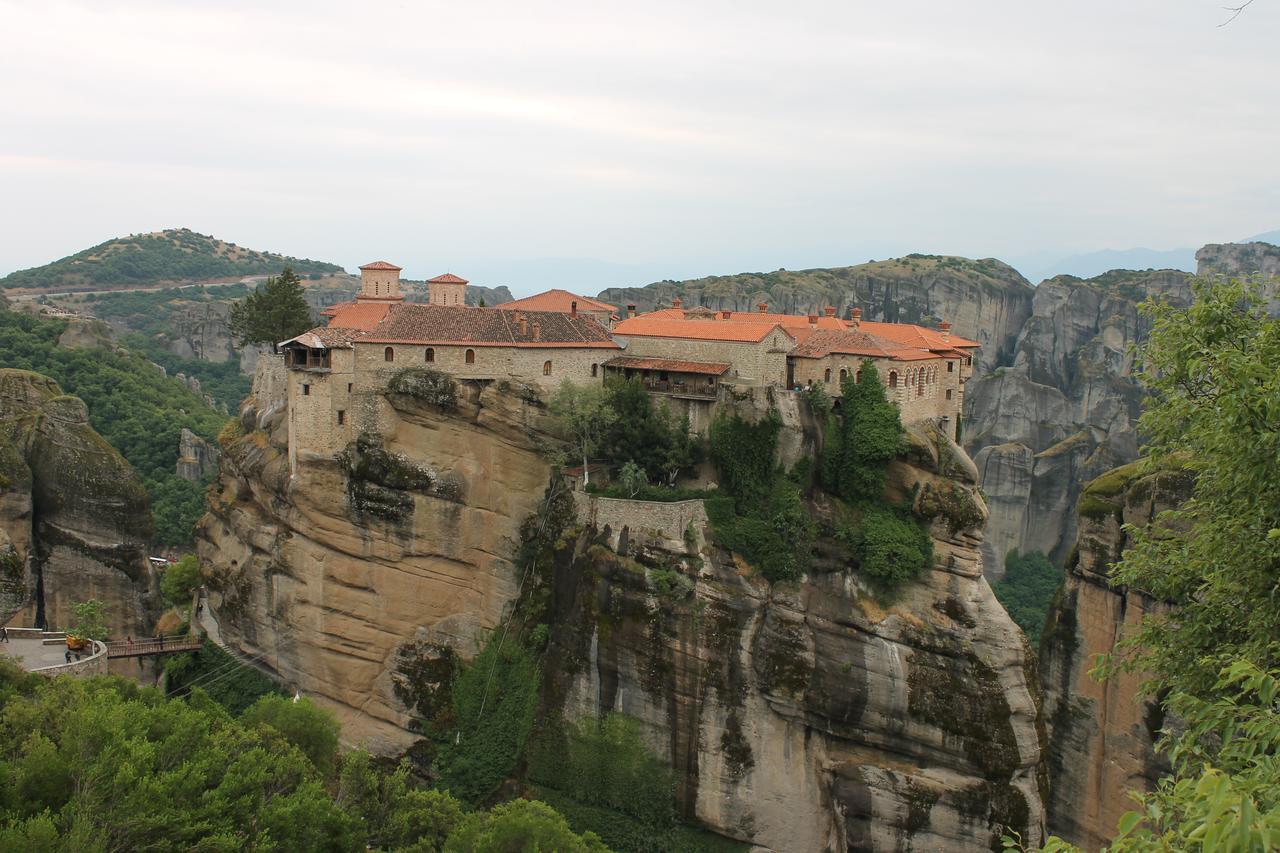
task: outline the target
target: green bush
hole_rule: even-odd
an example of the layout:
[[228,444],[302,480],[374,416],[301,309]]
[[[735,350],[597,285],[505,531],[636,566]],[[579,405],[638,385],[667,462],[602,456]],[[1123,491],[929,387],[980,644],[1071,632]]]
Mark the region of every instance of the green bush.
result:
[[864,359],[859,373],[861,382],[852,374],[842,381],[841,411],[838,419],[829,418],[824,432],[823,461],[823,482],[828,491],[852,501],[879,501],[883,496],[886,465],[897,455],[901,446],[903,431],[898,410],[887,398],[873,362]]
[[269,726],[300,750],[325,777],[332,775],[336,761],[340,726],[331,713],[315,706],[309,699],[288,698],[278,695],[268,694],[261,697],[243,713],[241,720],[246,727]]
[[165,569],[160,582],[161,592],[166,602],[175,606],[191,603],[194,590],[201,582],[200,566],[197,557],[193,554],[186,554],[182,558]]
[[843,532],[842,537],[855,553],[862,572],[883,588],[892,589],[916,577],[932,564],[932,540],[919,523],[907,511],[882,505],[874,505],[864,508],[859,526]]
[[537,801],[516,800],[498,806],[487,812],[477,812],[466,816],[461,825],[450,837],[443,848],[444,853],[508,853],[512,851],[556,851],[560,853],[608,853],[608,849],[592,832],[579,837],[572,831],[562,816],[547,804]]
[[638,379],[626,380],[610,380],[605,389],[607,406],[614,412],[601,443],[601,450],[608,459],[620,466],[631,461],[643,467],[650,483],[673,484],[679,472],[695,465],[700,461],[702,452],[700,442],[690,435],[687,418],[677,420],[665,405],[655,406],[651,396]]

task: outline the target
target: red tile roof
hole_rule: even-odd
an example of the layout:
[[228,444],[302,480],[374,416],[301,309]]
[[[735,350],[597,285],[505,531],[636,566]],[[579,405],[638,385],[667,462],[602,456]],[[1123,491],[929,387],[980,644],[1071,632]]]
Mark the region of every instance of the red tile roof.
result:
[[980,347],[978,342],[965,339],[952,333],[945,339],[940,331],[917,325],[879,322],[863,320],[858,328],[868,333],[904,344],[929,349],[939,349]]
[[495,306],[502,310],[521,310],[570,312],[572,303],[576,300],[578,310],[595,312],[606,311],[612,312],[618,310],[615,306],[587,297],[574,294],[563,289],[552,289],[541,293]]
[[400,267],[385,261],[376,261],[360,266],[359,269],[364,270],[388,270],[399,271],[403,269]]
[[[361,341],[370,343],[463,344],[480,346],[555,347],[620,349],[606,330],[593,318],[583,315],[574,317],[558,312],[526,312],[523,333],[514,313],[497,309],[421,304],[392,305],[385,318]],[[535,324],[539,332],[537,339],[533,335]]]
[[468,284],[467,280],[455,275],[451,273],[446,273],[433,278],[428,279],[428,283],[441,283]]
[[[911,324],[874,322],[863,320],[857,328],[865,332],[906,345],[929,349],[942,349],[979,347],[980,343],[952,334],[945,341],[941,332],[927,327]],[[808,316],[745,311],[733,311],[726,318],[721,311],[717,316],[719,320],[740,323],[774,322],[782,326],[801,342],[813,331],[823,329],[847,329],[852,327],[850,320],[824,314],[815,316],[816,322],[811,324]],[[639,316],[646,318],[685,319],[693,309],[683,308],[666,308]]]
[[819,330],[809,335],[806,340],[792,351],[792,355],[805,358],[820,358],[834,353],[903,361],[932,359],[940,356],[927,350],[907,346],[857,330],[846,329],[842,330]]
[[714,363],[673,360],[657,358],[627,357],[616,357],[606,362],[604,366],[613,368],[628,369],[656,370],[672,372],[704,374],[709,375],[721,375],[730,369],[731,365],[726,363]]
[[336,304],[325,309],[320,313],[331,318],[329,328],[342,327],[369,331],[382,321],[394,303],[390,301],[380,301],[378,302],[351,302]]
[[656,318],[647,314],[624,320],[614,326],[614,334],[623,337],[633,336],[669,338],[680,338],[734,342],[760,342],[775,329],[780,328],[780,324],[774,321],[751,323],[725,322],[721,320],[693,320]]

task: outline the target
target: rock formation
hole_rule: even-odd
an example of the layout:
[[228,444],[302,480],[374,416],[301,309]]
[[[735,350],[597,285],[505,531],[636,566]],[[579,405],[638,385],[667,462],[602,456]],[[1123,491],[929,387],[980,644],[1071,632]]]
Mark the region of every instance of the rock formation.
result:
[[[668,758],[678,774],[683,813],[726,835],[778,850],[990,850],[1001,825],[1014,827],[1033,843],[1041,837],[1043,779],[1035,658],[981,576],[981,508],[972,463],[949,439],[930,429],[914,433],[912,453],[890,471],[896,498],[931,505],[936,567],[886,603],[861,584],[838,547],[817,561],[822,566],[799,585],[771,587],[711,540],[700,505],[594,501],[581,496],[576,518],[558,539],[556,576],[545,579],[553,625],[544,670],[554,711],[572,718],[618,709],[640,718],[654,752]],[[394,753],[413,744],[412,722],[439,681],[443,658],[475,655],[486,633],[512,614],[522,581],[514,563],[524,522],[540,507],[551,473],[543,452],[546,412],[535,396],[517,387],[460,385],[455,408],[395,395],[368,401],[370,411],[383,410],[376,432],[333,458],[301,458],[294,474],[288,468],[282,371],[264,359],[240,419],[241,436],[227,435],[223,469],[198,534],[201,561],[214,572],[211,601],[226,640],[340,715],[346,740]],[[808,440],[797,418],[785,417],[783,444],[795,449]],[[957,527],[947,507],[966,506]]]
[[152,623],[155,587],[145,547],[151,536],[151,518],[145,491],[129,464],[91,428],[83,401],[63,394],[52,378],[25,371],[0,368],[0,622],[65,628],[72,620],[70,605],[94,597],[108,604],[109,627],[115,635],[142,634]]
[[1101,684],[1088,675],[1096,655],[1114,652],[1121,636],[1148,614],[1164,605],[1139,591],[1109,585],[1110,566],[1126,548],[1128,538],[1121,524],[1146,525],[1162,510],[1175,506],[1189,495],[1191,482],[1186,472],[1141,473],[1140,463],[1131,463],[1091,482],[1080,497],[1077,547],[1068,563],[1065,581],[1051,612],[1042,642],[1041,672],[1049,747],[1050,794],[1047,804],[1049,831],[1089,850],[1097,849],[1114,836],[1118,818],[1134,806],[1126,792],[1149,790],[1168,769],[1163,757],[1154,753],[1154,738],[1164,722],[1158,703],[1136,700],[1141,674],[1121,672]]
[[179,477],[194,482],[198,482],[217,473],[222,451],[188,429],[183,428],[180,434],[179,452],[175,470]]
[[1004,555],[1011,549],[1044,552],[1060,563],[1076,541],[1074,508],[1082,483],[1137,457],[1136,422],[1141,410],[1142,388],[1132,376],[1135,359],[1129,348],[1146,337],[1149,323],[1137,311],[1137,303],[1156,294],[1178,305],[1190,302],[1190,275],[1176,271],[1115,271],[1087,280],[1062,275],[1037,286],[1031,315],[1018,335],[1013,364],[972,380],[965,391],[964,445],[976,462],[991,513],[984,544],[984,564],[990,580],[1002,578]]
[[1196,252],[1197,274],[1202,276],[1217,274],[1241,277],[1260,275],[1265,278],[1280,278],[1280,246],[1262,242],[1247,243],[1208,244]]

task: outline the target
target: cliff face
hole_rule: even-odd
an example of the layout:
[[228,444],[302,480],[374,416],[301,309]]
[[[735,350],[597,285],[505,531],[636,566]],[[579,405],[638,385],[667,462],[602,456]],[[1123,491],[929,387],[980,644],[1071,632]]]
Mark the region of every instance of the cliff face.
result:
[[1146,525],[1161,511],[1176,505],[1189,495],[1190,479],[1183,471],[1142,475],[1134,462],[1088,484],[1080,500],[1077,547],[1046,627],[1041,650],[1041,673],[1049,740],[1048,761],[1051,785],[1047,808],[1050,831],[1088,849],[1097,849],[1114,836],[1118,818],[1134,805],[1125,792],[1150,790],[1168,768],[1163,758],[1154,752],[1154,738],[1165,720],[1154,701],[1135,702],[1142,674],[1122,672],[1100,684],[1088,675],[1095,655],[1111,653],[1126,630],[1136,627],[1146,613],[1157,612],[1164,606],[1139,591],[1109,586],[1109,568],[1129,543],[1121,524]]
[[[577,522],[559,538],[555,574],[549,583],[551,640],[544,666],[552,710],[571,719],[618,709],[642,719],[650,746],[677,768],[683,812],[725,834],[778,850],[989,850],[1000,824],[1012,825],[1034,842],[1043,823],[1037,681],[1032,654],[982,578],[977,529],[953,529],[941,516],[932,528],[938,566],[885,605],[860,585],[838,552],[818,561],[827,567],[797,586],[770,588],[733,555],[710,542],[701,503],[652,504],[589,498],[578,494]],[[200,558],[217,573],[212,601],[226,638],[341,715],[345,738],[391,752],[410,746],[415,685],[430,681],[444,645],[468,658],[478,650],[484,630],[500,625],[517,595],[519,528],[543,499],[551,471],[539,451],[545,412],[517,389],[463,387],[452,412],[393,397],[381,440],[356,442],[340,459],[304,459],[289,476],[278,376],[263,369],[241,420],[246,435],[229,444],[211,511],[200,526]],[[911,461],[896,462],[892,474],[897,496],[945,494],[982,514],[971,463],[947,438],[933,432],[917,434]],[[788,447],[803,447],[803,425],[791,418],[783,439]]]
[[27,371],[0,369],[0,623],[65,627],[72,621],[70,605],[93,597],[108,604],[109,626],[115,635],[140,635],[151,625],[155,591],[145,547],[151,536],[151,518],[145,491],[128,463],[90,427],[83,401],[63,394],[53,379]]
[[[981,576],[979,528],[954,530],[941,517],[931,526],[937,567],[906,587],[891,605],[878,601],[833,553],[802,584],[771,587],[707,537],[695,501],[687,520],[647,517],[651,505],[598,499],[585,502],[580,533],[564,548],[556,575],[552,626],[553,696],[563,697],[560,709],[569,720],[618,710],[642,719],[651,749],[669,758],[679,777],[682,810],[723,834],[774,850],[997,850],[1001,826],[1015,828],[1032,845],[1041,838],[1041,750],[1034,657]],[[971,466],[960,450],[935,433],[916,436],[914,462],[897,462],[891,475],[899,494],[955,489],[978,506]]]
[[411,744],[410,711],[396,695],[405,660],[421,644],[448,644],[470,657],[486,630],[498,624],[517,592],[513,562],[522,521],[532,513],[548,482],[549,468],[538,448],[545,411],[515,389],[460,387],[457,409],[445,415],[406,397],[392,397],[385,417],[382,443],[353,445],[342,458],[302,458],[295,474],[289,473],[283,372],[278,358],[261,358],[254,392],[241,411],[244,437],[228,441],[208,514],[196,530],[200,561],[214,570],[211,598],[224,638],[337,712],[344,725],[344,737],[382,751],[399,751]]
[[614,288],[603,291],[598,297],[621,308],[634,303],[640,311],[650,310],[681,295],[685,305],[705,305],[717,310],[755,311],[758,302],[768,302],[771,310],[792,313],[819,313],[828,305],[837,307],[843,317],[851,307],[860,307],[866,320],[912,323],[950,320],[956,334],[981,342],[982,348],[975,359],[980,372],[1008,360],[1020,328],[1031,313],[1032,286],[1014,269],[994,259],[975,260],[940,256],[912,255],[901,258],[846,267],[719,276],[683,281],[658,282],[642,288]]
[[1246,243],[1208,244],[1196,252],[1197,275],[1219,274],[1244,277],[1257,274],[1267,278],[1280,277],[1280,246],[1262,242]]
[[1045,552],[1057,561],[1064,560],[1076,538],[1074,508],[1082,483],[1137,457],[1136,422],[1141,410],[1142,388],[1132,377],[1135,362],[1129,347],[1145,338],[1148,327],[1136,304],[1155,294],[1179,305],[1190,301],[1190,275],[1178,271],[1112,272],[1087,280],[1061,275],[1036,287],[1032,313],[1018,336],[1012,365],[972,380],[965,392],[965,446],[976,462],[991,512],[984,549],[984,563],[990,579],[1002,578],[1004,555],[1011,549]]

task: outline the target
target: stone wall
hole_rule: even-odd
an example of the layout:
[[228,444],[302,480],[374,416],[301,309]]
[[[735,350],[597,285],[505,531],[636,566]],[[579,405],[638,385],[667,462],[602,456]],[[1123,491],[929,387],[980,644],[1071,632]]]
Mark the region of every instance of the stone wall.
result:
[[651,357],[730,364],[732,369],[724,378],[729,381],[744,384],[764,385],[771,384],[785,385],[787,378],[787,352],[796,345],[791,337],[780,330],[774,330],[759,343],[650,337],[632,335],[618,340],[627,340],[625,355],[636,357]]
[[[535,386],[548,395],[554,393],[565,379],[577,384],[600,384],[604,375],[600,365],[617,354],[617,350],[603,347],[595,348],[543,346],[538,347],[423,345],[399,344],[357,344],[355,368],[361,387],[371,387],[372,377],[383,376],[405,367],[426,367],[447,373],[457,379],[486,379],[518,381]],[[388,347],[392,350],[393,362],[385,361]],[[467,363],[466,352],[474,352],[474,362]],[[432,349],[433,361],[427,362],[427,349]],[[551,363],[550,374],[543,373],[547,361]]]
[[673,502],[663,502],[599,497],[580,491],[573,494],[579,523],[604,531],[609,530],[610,547],[618,548],[621,540],[642,533],[655,537],[667,547],[679,548],[690,534],[695,543],[701,542],[703,529],[708,522],[703,501],[698,499]]
[[[890,400],[898,405],[904,422],[947,416],[954,425],[962,411],[964,381],[972,370],[959,359],[934,359],[906,362],[883,359],[872,359]],[[842,373],[857,375],[865,358],[858,355],[832,354],[822,358],[793,358],[793,385],[819,385],[832,397],[840,396]],[[925,371],[926,379],[922,389],[914,375],[921,370]]]

